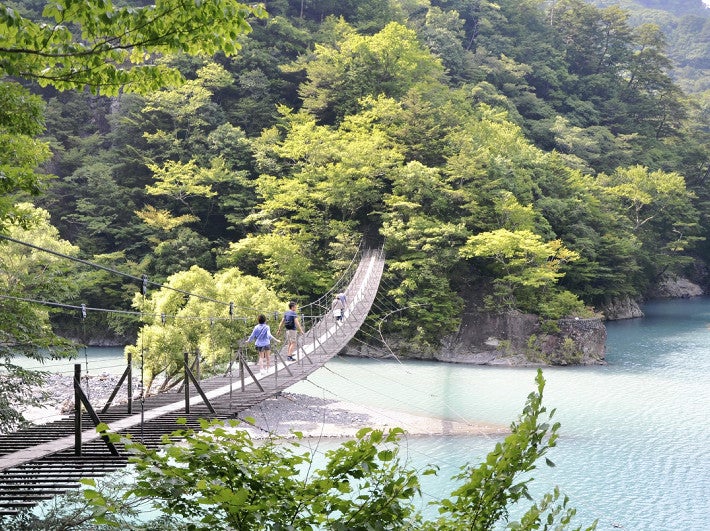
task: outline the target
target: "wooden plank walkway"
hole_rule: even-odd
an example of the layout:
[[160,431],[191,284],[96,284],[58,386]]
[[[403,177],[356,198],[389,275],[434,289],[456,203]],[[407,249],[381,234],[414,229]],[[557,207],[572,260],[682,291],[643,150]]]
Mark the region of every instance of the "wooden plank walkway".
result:
[[[343,323],[337,323],[330,309],[333,293],[306,307],[313,314],[302,317],[307,332],[299,338],[298,359],[294,362],[286,361],[285,346],[273,357],[279,361],[266,375],[259,375],[254,367],[257,384],[246,371],[233,370],[228,374],[203,380],[200,385],[215,413],[211,412],[193,385],[189,386],[189,413],[185,406],[185,391],[175,391],[133,400],[131,415],[126,404],[110,407],[105,414],[99,413],[100,420],[109,425],[111,432],[131,435],[132,439],[151,447],[159,446],[162,436],[178,428],[177,418],[187,418],[186,427],[199,428],[199,419],[222,419],[235,418],[241,412],[279,394],[285,389],[310,375],[343,349],[364,323],[376,295],[384,266],[382,251],[365,251],[346,289],[347,306]],[[76,445],[75,418],[73,414],[52,423],[34,426],[11,434],[0,435],[0,516],[14,514],[79,486],[80,478],[102,476],[126,466],[127,455],[119,444],[118,455],[112,455],[107,446],[93,428],[91,418],[84,412],[82,418],[81,443],[79,456]],[[102,406],[94,406],[98,412]]]

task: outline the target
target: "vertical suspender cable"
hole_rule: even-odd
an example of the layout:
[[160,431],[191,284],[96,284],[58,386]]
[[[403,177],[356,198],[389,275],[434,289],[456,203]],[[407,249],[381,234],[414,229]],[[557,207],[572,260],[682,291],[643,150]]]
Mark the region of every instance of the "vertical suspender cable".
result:
[[211,371],[214,372],[216,360],[215,352],[214,339],[213,334],[214,336],[214,318],[210,316],[210,332],[209,349],[209,353],[207,353],[212,355]]
[[90,400],[89,372],[88,357],[86,342],[86,327],[85,323],[87,315],[86,305],[82,303],[81,307],[82,317],[82,338],[84,353],[86,371],[85,369],[86,377],[86,395]]
[[[141,443],[143,443],[144,437],[145,390],[144,387],[144,364],[145,360],[144,349],[144,334],[141,332],[141,368],[140,372],[141,376],[140,387],[141,422],[140,425],[140,437]],[[142,277],[142,309],[145,310],[145,300],[147,291],[148,279],[147,275],[143,274]]]

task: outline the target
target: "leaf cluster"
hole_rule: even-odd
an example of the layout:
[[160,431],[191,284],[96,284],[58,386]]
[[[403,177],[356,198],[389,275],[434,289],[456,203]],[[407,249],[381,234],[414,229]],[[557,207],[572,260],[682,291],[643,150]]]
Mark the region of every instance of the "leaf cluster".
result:
[[[403,430],[396,428],[386,431],[364,427],[355,437],[323,455],[320,464],[300,443],[270,438],[256,443],[236,421],[201,421],[200,430],[182,428],[165,437],[161,449],[151,449],[134,442],[126,441],[137,476],[118,499],[104,493],[95,480],[85,480],[84,496],[92,504],[96,523],[111,525],[125,524],[119,511],[125,503],[146,502],[185,529],[354,530],[489,530],[507,522],[510,529],[569,529],[574,512],[556,489],[531,506],[519,521],[508,522],[509,512],[521,499],[531,499],[529,488],[537,462],[543,458],[548,466],[555,466],[545,455],[557,442],[559,424],[550,422],[555,411],[548,413],[542,403],[544,379],[540,370],[536,378],[537,390],[529,395],[521,417],[511,425],[511,433],[490,452],[483,463],[465,465],[452,480],[456,485],[449,498],[430,502],[439,509],[439,516],[429,519],[415,508],[421,494],[420,475],[437,474],[435,466],[418,473],[401,456]],[[595,529],[595,523],[585,529]]]
[[237,36],[250,30],[247,18],[266,15],[261,7],[253,7],[231,0],[219,0],[207,2],[184,2],[180,0],[160,0],[153,5],[141,7],[116,7],[109,1],[82,2],[71,0],[62,0],[47,4],[42,14],[44,21],[34,21],[3,5],[0,14],[0,75],[34,79],[43,85],[53,85],[61,90],[88,87],[96,93],[115,95],[121,90],[149,91],[178,83],[181,78],[179,72],[153,61],[153,55],[180,52],[192,54],[236,53],[239,48]]

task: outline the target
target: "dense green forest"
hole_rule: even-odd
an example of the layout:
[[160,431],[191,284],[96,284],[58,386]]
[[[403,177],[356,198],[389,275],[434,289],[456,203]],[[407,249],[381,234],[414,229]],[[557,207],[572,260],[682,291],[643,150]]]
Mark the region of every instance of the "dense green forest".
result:
[[[464,309],[476,305],[491,312],[529,312],[547,319],[595,315],[611,299],[643,296],[665,274],[707,279],[710,227],[710,88],[708,84],[708,11],[700,0],[603,2],[572,0],[278,0],[251,8],[232,1],[155,2],[167,9],[157,14],[140,1],[82,1],[14,0],[0,3],[0,357],[3,392],[0,396],[0,430],[22,423],[17,404],[39,402],[30,385],[42,380],[12,363],[18,352],[41,358],[73,351],[69,339],[138,339],[147,346],[146,379],[171,370],[171,357],[202,346],[219,301],[232,300],[240,307],[279,309],[290,298],[305,302],[324,293],[362,245],[384,245],[388,259],[382,296],[405,310],[387,322],[388,332],[414,344],[434,347],[459,325]],[[466,467],[456,479],[468,481],[441,505],[441,518],[428,529],[489,528],[507,515],[506,505],[527,494],[528,478],[516,484],[515,472],[527,472],[555,441],[558,425],[541,421],[542,375],[538,374],[538,393],[531,394],[522,420],[480,468]],[[538,527],[573,515],[556,491],[523,516],[529,528]],[[373,522],[372,513],[349,507],[326,469],[327,498],[315,498],[313,520],[329,516],[328,505]],[[279,490],[268,491],[273,508],[289,510],[281,490],[289,469],[275,475],[268,445],[260,445]],[[331,455],[376,472],[369,444]],[[225,329],[208,353],[223,361],[242,330]],[[415,475],[392,466],[381,477],[407,483],[406,494],[418,488]],[[393,528],[414,509],[386,495]],[[148,474],[138,486],[151,496],[161,488]],[[206,320],[189,326],[177,316]],[[149,316],[143,324],[129,310]],[[474,513],[485,522],[465,520]]]
[[636,26],[645,23],[657,25],[664,33],[667,43],[667,54],[673,64],[672,77],[686,93],[700,93],[710,89],[710,57],[708,53],[710,42],[710,23],[708,15],[709,8],[707,3],[697,0],[594,0],[594,4],[600,7],[618,6],[630,13],[630,22]]
[[[14,70],[1,61],[2,134],[20,130],[35,141],[37,153],[22,162],[42,161],[47,145],[52,152],[40,172],[57,177],[33,188],[3,190],[6,204],[32,201],[37,209],[16,210],[4,227],[19,239],[30,237],[16,222],[49,215],[56,242],[71,242],[80,258],[160,283],[191,270],[211,278],[233,269],[260,280],[278,300],[309,300],[325,291],[362,242],[386,247],[388,292],[381,294],[408,311],[388,323],[390,330],[416,343],[433,345],[456,328],[471,293],[488,310],[532,312],[547,318],[590,314],[615,297],[643,295],[664,273],[692,275],[708,260],[710,140],[707,31],[710,12],[701,2],[605,2],[518,0],[266,1],[267,17],[249,17],[251,31],[235,36],[238,53],[162,54],[150,59],[159,67],[177,69],[185,79],[183,84],[143,93],[98,86],[83,91]],[[9,293],[101,308],[133,309],[139,285],[105,271],[80,268],[53,274],[63,282],[5,281]],[[119,315],[100,315],[87,324],[60,312],[53,317],[56,327],[69,337],[134,336],[137,324]],[[39,18],[44,1],[5,2],[29,18]],[[5,157],[0,170],[18,163]]]

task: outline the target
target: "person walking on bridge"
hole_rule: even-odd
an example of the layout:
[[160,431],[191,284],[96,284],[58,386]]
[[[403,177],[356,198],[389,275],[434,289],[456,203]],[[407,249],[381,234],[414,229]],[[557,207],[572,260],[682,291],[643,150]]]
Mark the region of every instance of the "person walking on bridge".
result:
[[254,328],[250,336],[246,341],[247,343],[254,340],[259,357],[259,368],[261,373],[269,370],[270,366],[271,340],[278,342],[280,342],[278,339],[271,335],[270,328],[266,323],[266,319],[265,315],[261,314],[258,317],[258,323]]
[[338,293],[333,300],[332,309],[335,319],[338,324],[341,324],[344,317],[346,306],[345,301],[346,301],[344,293]]
[[285,332],[285,338],[288,344],[287,357],[288,361],[295,361],[293,354],[297,344],[297,334],[299,330],[303,335],[304,333],[297,312],[298,307],[296,302],[292,301],[289,304],[289,310],[287,310],[278,326],[277,336],[280,332],[283,325]]

